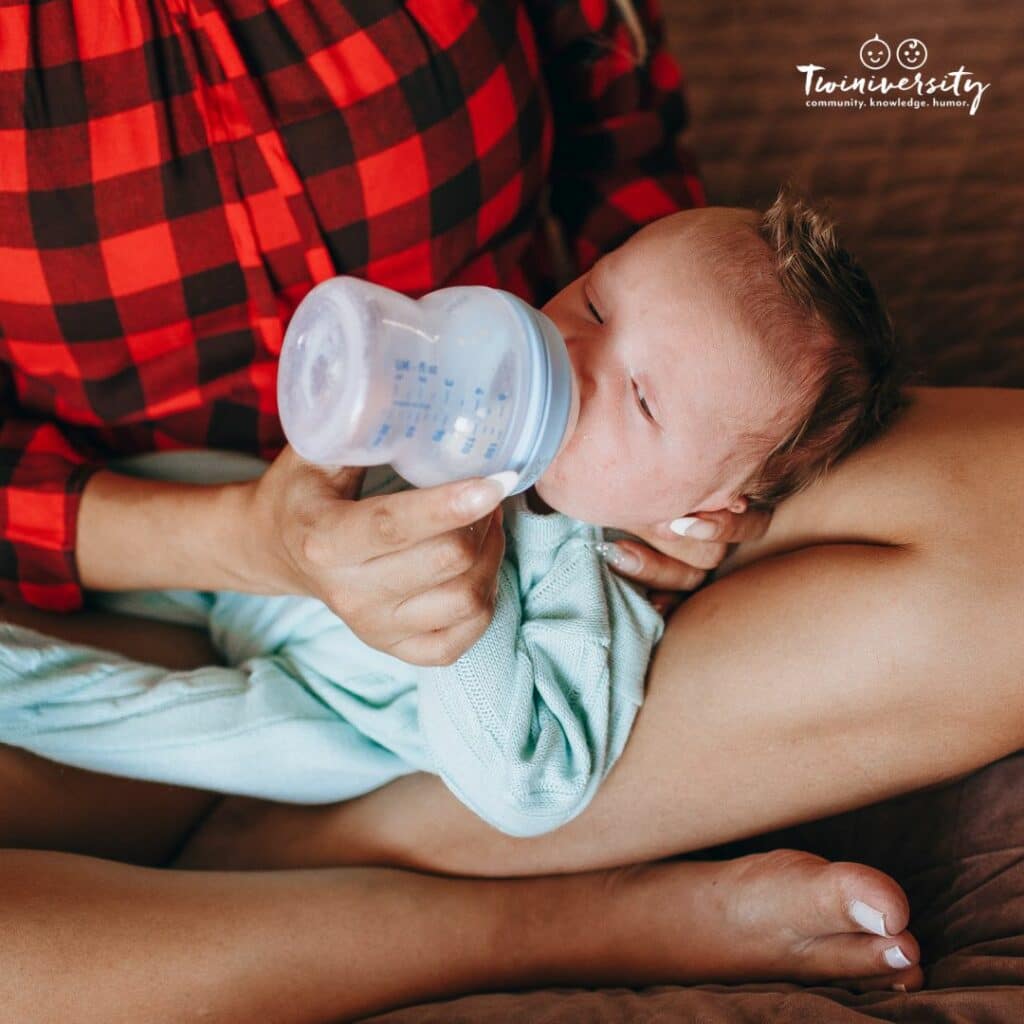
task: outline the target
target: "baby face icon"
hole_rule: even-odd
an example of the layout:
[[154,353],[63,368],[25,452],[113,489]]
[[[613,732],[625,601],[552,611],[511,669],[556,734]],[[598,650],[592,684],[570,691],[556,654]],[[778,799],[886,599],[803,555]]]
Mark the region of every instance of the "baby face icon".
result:
[[899,64],[905,69],[914,70],[921,68],[925,64],[928,55],[926,46],[921,40],[914,38],[907,38],[896,47],[896,57]]
[[860,49],[860,58],[863,65],[870,70],[878,70],[885,67],[891,60],[891,50],[889,45],[877,35],[863,43]]

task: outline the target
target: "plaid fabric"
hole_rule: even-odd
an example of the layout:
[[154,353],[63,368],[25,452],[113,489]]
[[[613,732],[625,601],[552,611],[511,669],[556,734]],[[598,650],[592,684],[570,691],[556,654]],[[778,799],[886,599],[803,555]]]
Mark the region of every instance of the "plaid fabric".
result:
[[650,220],[703,200],[698,180],[676,138],[686,119],[679,70],[665,48],[657,0],[637,4],[651,54],[636,67],[632,37],[616,6],[598,0],[459,1],[455,0],[0,0],[0,593],[42,607],[68,611],[82,604],[73,548],[81,493],[89,475],[113,455],[168,448],[222,447],[273,457],[283,444],[275,403],[276,362],[288,317],[311,286],[336,273],[355,274],[416,296],[451,283],[500,286],[540,306],[568,279]]

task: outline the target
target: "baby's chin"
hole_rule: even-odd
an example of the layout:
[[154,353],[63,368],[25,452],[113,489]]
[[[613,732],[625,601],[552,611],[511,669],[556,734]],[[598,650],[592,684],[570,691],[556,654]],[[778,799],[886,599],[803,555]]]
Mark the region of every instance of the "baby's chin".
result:
[[529,506],[535,511],[547,514],[553,512],[579,519],[578,511],[581,507],[581,503],[573,500],[557,482],[548,480],[543,476],[534,483],[527,494]]
[[577,489],[563,486],[558,482],[541,477],[531,489],[535,493],[527,498],[532,510],[544,513],[557,512],[580,521],[600,526],[615,526],[622,522],[623,518],[629,518],[629,510],[624,508],[615,508],[608,495],[604,495],[602,500],[598,500],[594,495],[581,493]]

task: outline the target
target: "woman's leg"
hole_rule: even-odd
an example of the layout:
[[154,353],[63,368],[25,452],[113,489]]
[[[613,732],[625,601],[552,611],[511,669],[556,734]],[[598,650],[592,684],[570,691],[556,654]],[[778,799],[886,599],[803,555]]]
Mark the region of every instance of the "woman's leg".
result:
[[[836,983],[856,989],[921,986],[917,944],[905,930],[909,909],[897,883],[872,869],[787,850],[725,862],[649,865],[576,877],[487,883],[427,878],[401,871],[312,871],[251,875],[156,872],[90,858],[0,850],[0,897],[8,939],[0,956],[0,996],[18,1019],[63,1019],[69,994],[74,992],[76,1020],[174,1019],[198,999],[211,1020],[327,1020],[415,1000],[479,989],[560,983],[632,984],[770,979]],[[0,775],[5,795],[0,821],[0,843],[87,851],[158,864],[176,849],[215,799],[209,795],[62,768],[16,750],[0,749]],[[153,622],[148,636],[111,617],[97,618],[83,634],[77,617],[33,618],[13,613],[6,617],[69,639],[96,644],[178,668],[194,667],[213,659],[197,637],[180,628]]]
[[[73,992],[79,1022],[179,1018],[187,1001],[200,1000],[210,1020],[330,1020],[406,1002],[483,989],[552,984],[645,984],[767,979],[833,983],[858,990],[922,985],[918,945],[906,929],[910,909],[898,884],[874,869],[788,850],[717,863],[668,863],[579,876],[496,882],[430,878],[405,871],[351,870],[219,874],[146,870],[86,857],[0,849],[0,892],[5,940],[0,954],[0,999],[16,1020],[67,1019],[65,1002]],[[215,797],[67,769],[17,751],[0,748],[0,779],[5,795],[0,821],[0,844],[60,847],[155,864],[174,852]],[[852,919],[854,899],[878,912]],[[881,913],[888,936],[870,934]],[[277,1011],[286,997],[290,1015]]]
[[[0,951],[0,999],[14,1020],[60,1020],[70,1015],[82,1023],[179,1019],[188,1007],[201,1007],[210,1022],[274,1019],[284,1022],[334,1020],[399,1004],[477,990],[555,984],[645,984],[767,979],[833,983],[858,990],[922,985],[918,945],[906,929],[910,908],[897,884],[876,870],[853,864],[831,864],[809,854],[783,850],[720,863],[663,864],[578,876],[494,882],[433,878],[403,871],[357,869],[215,874],[151,870],[81,856],[0,849],[0,892],[5,940]],[[55,845],[155,863],[179,846],[213,796],[65,769],[18,751],[0,748],[0,774],[5,796],[0,822],[0,844]],[[882,913],[888,936],[869,934],[873,915],[850,918],[854,899]]]
[[194,828],[221,798],[215,795],[182,787],[148,783],[103,775],[58,765],[21,750],[0,746],[0,847],[55,850],[115,859],[139,865],[164,865],[174,858]]
[[916,404],[888,435],[839,466],[832,475],[780,507],[755,561],[697,593],[675,613],[651,666],[647,700],[622,758],[587,811],[556,833],[535,839],[512,839],[496,833],[463,807],[433,777],[413,776],[336,809],[297,809],[251,802],[226,804],[186,851],[182,863],[263,867],[305,863],[390,863],[469,875],[504,875],[583,870],[690,851],[853,808],[961,775],[1024,746],[1024,529],[1024,392],[962,389],[916,392]]
[[[59,765],[21,750],[0,746],[0,847],[59,850],[147,865],[164,865],[176,854],[192,830],[220,798],[212,794],[185,787],[154,784],[110,776]],[[92,644],[173,669],[189,669],[219,662],[219,655],[201,631],[179,625],[87,611],[69,615],[48,613],[18,605],[0,604],[0,620],[26,626],[70,642]]]
[[354,869],[253,873],[160,871],[63,854],[0,850],[0,901],[5,939],[0,946],[0,991],[5,1019],[110,1024],[148,1020],[323,1022],[358,1017],[396,1006],[481,990],[584,984],[636,985],[757,979],[833,981],[855,988],[921,987],[918,945],[904,932],[890,938],[868,934],[847,916],[851,887],[888,910],[887,923],[897,933],[907,921],[907,904],[895,884],[868,868],[828,864],[807,854],[775,852],[720,864],[679,863],[567,877],[496,881],[452,879],[389,869]]

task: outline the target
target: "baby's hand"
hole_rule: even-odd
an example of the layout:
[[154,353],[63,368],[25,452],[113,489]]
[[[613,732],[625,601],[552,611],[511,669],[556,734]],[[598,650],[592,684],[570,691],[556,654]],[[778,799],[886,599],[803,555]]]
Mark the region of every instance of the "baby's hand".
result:
[[[697,513],[674,521],[675,530],[666,522],[647,531],[636,529],[630,531],[647,543],[624,540],[604,545],[602,552],[611,566],[623,575],[650,588],[649,599],[663,616],[667,616],[683,600],[684,592],[691,591],[702,585],[710,572],[718,567],[728,553],[730,545],[762,537],[768,528],[772,512],[749,509],[741,514],[723,510]],[[681,536],[679,529],[687,530]]]

